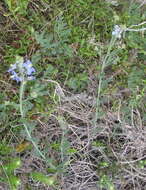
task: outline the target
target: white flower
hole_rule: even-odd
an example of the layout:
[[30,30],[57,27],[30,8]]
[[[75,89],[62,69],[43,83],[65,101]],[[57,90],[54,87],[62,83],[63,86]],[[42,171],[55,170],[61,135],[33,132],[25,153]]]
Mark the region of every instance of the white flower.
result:
[[113,31],[112,30],[112,35],[119,39],[121,38],[121,35],[123,31],[121,27],[119,25],[115,25]]

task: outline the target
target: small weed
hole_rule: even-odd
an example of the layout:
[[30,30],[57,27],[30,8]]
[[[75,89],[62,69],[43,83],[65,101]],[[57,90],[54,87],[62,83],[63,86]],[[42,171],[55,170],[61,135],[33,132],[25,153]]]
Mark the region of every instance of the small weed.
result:
[[16,169],[21,167],[21,160],[18,158],[13,159],[9,160],[9,163],[2,165],[4,164],[1,164],[0,171],[0,172],[2,176],[1,181],[4,182],[8,183],[10,188],[10,189],[14,190],[18,189],[19,185],[20,187],[21,181],[19,178],[19,177],[16,176],[14,172],[15,172]]
[[18,0],[14,0],[16,1],[10,0],[5,0],[6,3],[10,12],[13,16],[21,15],[25,16],[27,13],[27,8],[29,1],[30,0],[20,0],[22,1]]

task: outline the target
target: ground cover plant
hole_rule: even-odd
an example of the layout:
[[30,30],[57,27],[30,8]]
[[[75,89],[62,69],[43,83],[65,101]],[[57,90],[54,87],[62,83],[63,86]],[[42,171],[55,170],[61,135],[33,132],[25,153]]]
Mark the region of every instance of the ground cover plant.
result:
[[0,128],[0,189],[7,190],[44,190],[146,190],[146,72],[146,1],[134,0],[95,0],[77,0],[73,1],[67,0],[1,0],[0,5]]

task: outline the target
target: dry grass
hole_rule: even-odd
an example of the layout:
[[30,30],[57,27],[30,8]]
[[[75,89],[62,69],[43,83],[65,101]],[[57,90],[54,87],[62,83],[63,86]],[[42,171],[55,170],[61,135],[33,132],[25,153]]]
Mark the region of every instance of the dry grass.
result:
[[[146,138],[145,140],[146,131],[141,119],[140,114],[138,110],[131,110],[132,117],[129,123],[125,122],[120,109],[120,103],[119,103],[117,111],[113,112],[111,108],[108,108],[102,118],[98,120],[96,126],[93,126],[92,119],[94,112],[94,104],[88,101],[91,98],[84,94],[72,95],[60,99],[60,105],[54,114],[49,118],[47,122],[42,122],[40,117],[37,122],[41,124],[35,133],[35,134],[40,141],[40,146],[44,146],[48,147],[48,151],[47,156],[60,163],[64,161],[68,164],[64,167],[64,171],[58,179],[59,183],[58,190],[61,185],[63,190],[99,190],[101,189],[98,183],[100,179],[103,175],[108,175],[111,179],[116,189],[123,190],[135,189],[136,190],[144,190],[146,187],[146,167],[140,168],[138,163],[142,160],[146,159]],[[25,183],[30,183],[33,189],[39,189],[50,190],[52,189],[24,178],[23,174],[30,173],[34,168],[38,171],[45,171],[45,165],[39,160],[34,157],[29,152],[23,159],[23,167],[17,172],[22,175],[22,183],[21,190],[26,188]],[[60,142],[63,135],[70,143],[70,148],[77,150],[74,154],[65,154],[61,156],[60,152],[52,149],[47,146],[53,142]],[[103,162],[109,163],[107,167],[99,165]],[[95,142],[99,142],[102,144],[96,146]],[[92,100],[96,98],[92,97]]]

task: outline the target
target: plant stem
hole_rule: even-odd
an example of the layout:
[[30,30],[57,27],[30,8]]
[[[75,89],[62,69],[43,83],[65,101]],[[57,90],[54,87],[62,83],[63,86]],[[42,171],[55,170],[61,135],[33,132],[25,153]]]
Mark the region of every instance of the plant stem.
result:
[[[26,82],[25,80],[22,80],[20,87],[20,98],[19,96],[20,100],[19,98],[20,110],[21,118],[24,119],[25,117],[23,110],[23,99],[24,89]],[[45,156],[44,156],[40,150],[39,150],[37,145],[32,138],[27,126],[24,122],[23,124],[24,128],[29,140],[31,141],[34,147],[41,157],[45,160],[46,160]]]
[[101,91],[103,78],[104,70],[106,66],[107,65],[111,54],[110,55],[113,46],[114,46],[116,39],[116,37],[112,37],[109,45],[107,53],[104,58],[102,64],[100,75],[99,80],[98,89],[96,101],[96,107],[95,116],[93,122],[94,126],[96,126],[96,123],[99,115],[100,101]]

